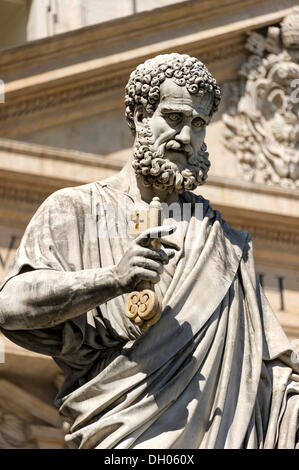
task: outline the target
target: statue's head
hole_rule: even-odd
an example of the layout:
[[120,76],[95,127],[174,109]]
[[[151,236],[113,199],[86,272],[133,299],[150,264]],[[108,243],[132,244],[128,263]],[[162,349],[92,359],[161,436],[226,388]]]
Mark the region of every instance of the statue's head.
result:
[[153,186],[159,190],[182,192],[186,189],[192,190],[205,181],[210,164],[204,141],[206,127],[220,102],[220,90],[215,80],[201,61],[188,56],[175,53],[155,57],[138,66],[132,73],[126,88],[126,115],[129,126],[136,137],[135,141],[133,166],[138,177],[141,177],[145,186]]

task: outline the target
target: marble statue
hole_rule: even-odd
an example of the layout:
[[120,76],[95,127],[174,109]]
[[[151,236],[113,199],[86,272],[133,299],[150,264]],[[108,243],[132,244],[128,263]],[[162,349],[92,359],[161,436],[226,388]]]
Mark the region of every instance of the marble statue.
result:
[[[274,448],[294,448],[298,445],[299,369],[288,341],[270,307],[256,278],[250,235],[246,231],[233,230],[203,197],[192,192],[206,180],[210,164],[205,139],[206,128],[220,101],[220,88],[203,63],[195,58],[174,53],[155,57],[141,65],[131,74],[126,90],[126,118],[135,139],[131,158],[120,173],[108,179],[55,192],[39,208],[27,228],[11,268],[1,286],[0,301],[0,328],[9,339],[28,349],[51,356],[66,374],[66,378],[56,398],[56,404],[62,417],[70,426],[66,441],[70,448],[129,449]],[[144,284],[153,292],[162,313],[153,321],[128,315],[128,296],[140,308],[132,293],[144,288]],[[163,219],[160,225],[146,223],[151,204],[157,202],[159,197]]]

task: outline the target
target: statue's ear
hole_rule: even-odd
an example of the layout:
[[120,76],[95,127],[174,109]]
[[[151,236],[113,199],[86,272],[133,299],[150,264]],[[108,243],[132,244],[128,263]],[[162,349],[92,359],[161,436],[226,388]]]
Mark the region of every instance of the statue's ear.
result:
[[143,120],[146,116],[146,112],[143,106],[141,105],[137,105],[134,112],[134,122],[136,130],[137,131],[141,128],[139,127],[143,127]]

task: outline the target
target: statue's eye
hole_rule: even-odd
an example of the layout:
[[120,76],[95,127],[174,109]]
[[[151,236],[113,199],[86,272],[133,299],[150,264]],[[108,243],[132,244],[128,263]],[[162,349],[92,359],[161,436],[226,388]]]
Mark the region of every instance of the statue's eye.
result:
[[200,128],[204,126],[205,126],[205,122],[202,118],[198,117],[196,118],[192,121],[192,126],[196,128]]
[[182,119],[182,115],[179,113],[169,113],[168,115],[167,113],[167,118],[170,122],[175,124],[180,122]]

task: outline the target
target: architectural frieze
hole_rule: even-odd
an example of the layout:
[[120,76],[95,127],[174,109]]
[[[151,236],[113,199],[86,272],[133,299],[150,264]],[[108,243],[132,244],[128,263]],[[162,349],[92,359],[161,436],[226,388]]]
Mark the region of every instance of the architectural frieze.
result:
[[40,189],[40,191],[36,188],[24,188],[12,186],[10,183],[6,183],[1,182],[0,189],[0,200],[5,201],[3,200],[8,200],[12,202],[21,202],[27,204],[41,204],[45,198],[52,193],[45,192]]
[[83,53],[86,49],[90,51],[100,44],[102,48],[107,44],[119,44],[124,41],[140,39],[140,35],[145,37],[161,32],[175,31],[183,26],[187,28],[202,21],[206,28],[210,28],[209,22],[219,22],[221,18],[226,18],[228,14],[230,18],[240,17],[240,13],[247,9],[247,25],[250,26],[248,18],[265,13],[273,13],[278,21],[282,19],[281,12],[296,5],[296,0],[245,0],[241,2],[237,0],[203,0],[199,2],[195,1],[182,2],[147,12],[140,13],[84,28],[33,42],[27,45],[16,47],[12,50],[2,52],[0,59],[0,66],[2,71],[17,68],[22,65],[37,61],[41,63],[59,59],[63,56]]
[[70,104],[72,105],[87,98],[94,97],[104,92],[104,93],[115,88],[118,88],[120,83],[123,83],[125,77],[116,75],[102,80],[97,79],[89,83],[83,82],[80,86],[75,83],[73,87],[65,88],[60,88],[57,90],[49,88],[51,91],[47,93],[41,92],[23,100],[21,100],[11,104],[8,101],[4,106],[0,107],[0,121],[11,119],[21,118],[28,115],[35,114],[57,108],[66,106]]
[[259,239],[273,243],[277,243],[281,245],[288,245],[299,246],[299,233],[297,232],[271,227],[266,227],[261,225],[250,223],[245,223],[243,224],[234,224],[234,228],[240,230],[245,230],[249,232],[253,239]]
[[[5,106],[0,106],[0,121],[19,119],[29,115],[33,115],[53,109],[58,110],[69,105],[73,106],[82,101],[108,92],[117,89],[122,85],[124,86],[128,77],[127,70],[124,72],[110,75],[102,78],[98,78],[88,82],[83,80],[79,85],[75,79],[72,85],[64,88],[60,86],[56,87],[49,81],[47,88],[48,92],[43,89],[31,96],[24,93],[27,99],[20,99],[20,97],[15,101],[13,98],[6,101]],[[225,61],[233,56],[244,53],[244,40],[240,39],[240,42],[234,43],[230,43],[216,49],[211,49],[202,53],[198,50],[192,51],[193,54],[199,56],[201,60],[210,66],[220,61]]]

